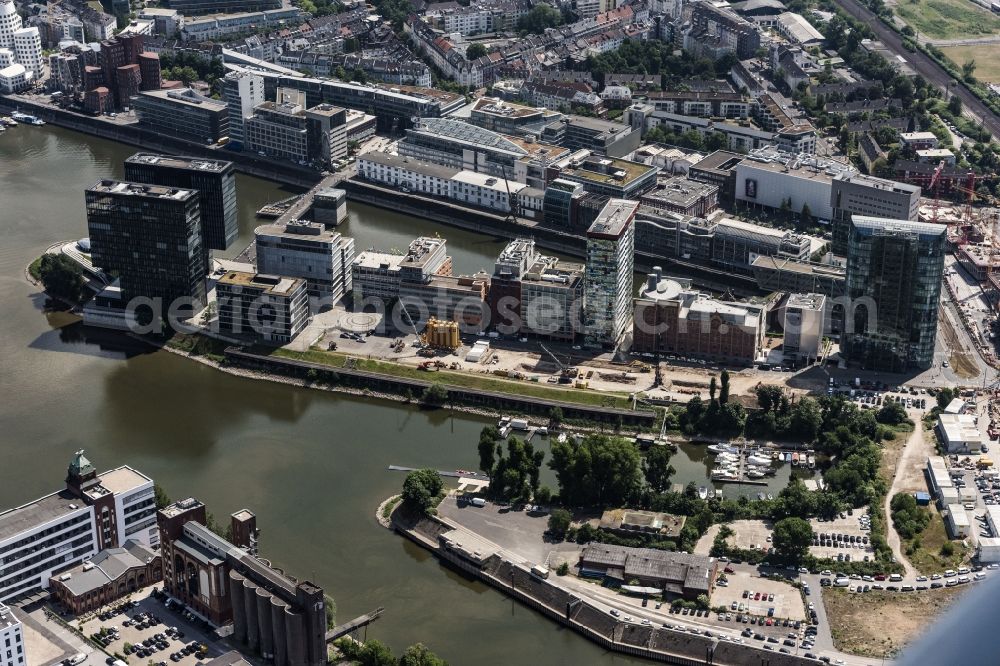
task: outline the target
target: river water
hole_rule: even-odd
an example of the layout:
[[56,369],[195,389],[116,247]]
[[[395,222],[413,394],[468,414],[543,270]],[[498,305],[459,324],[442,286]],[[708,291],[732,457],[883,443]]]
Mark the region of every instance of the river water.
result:
[[[101,470],[127,463],[155,478],[174,499],[196,495],[221,519],[244,506],[257,513],[262,531],[261,552],[284,569],[319,583],[338,600],[338,620],[346,620],[383,605],[387,612],[368,632],[398,650],[421,640],[454,665],[640,663],[605,651],[491,590],[442,567],[427,553],[379,527],[372,518],[378,502],[398,490],[403,475],[386,471],[388,464],[472,469],[477,465],[476,441],[485,420],[439,412],[428,413],[402,406],[234,377],[168,353],[125,347],[117,335],[87,332],[63,315],[43,312],[44,297],[24,280],[24,267],[54,242],[86,236],[83,189],[103,177],[122,177],[122,161],[134,151],[130,147],[52,127],[18,126],[0,136],[0,432],[0,508],[12,507],[59,488],[72,452],[81,447]],[[356,238],[358,248],[403,249],[414,236],[439,233],[447,238],[457,272],[489,269],[503,242],[353,203],[342,231]],[[274,183],[239,175],[241,237],[228,256],[237,253],[251,239],[256,208],[290,194]],[[706,462],[687,452],[675,457],[677,481],[705,483]]]

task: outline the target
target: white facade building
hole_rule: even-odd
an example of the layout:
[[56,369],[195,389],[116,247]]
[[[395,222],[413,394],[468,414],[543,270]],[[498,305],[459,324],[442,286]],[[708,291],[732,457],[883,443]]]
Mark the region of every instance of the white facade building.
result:
[[22,65],[37,78],[42,74],[44,63],[40,34],[37,27],[18,28],[13,34],[14,52],[16,61]]
[[26,666],[27,662],[26,658],[22,624],[14,614],[13,610],[0,602],[0,666]]
[[339,232],[326,229],[323,224],[294,221],[284,225],[274,224],[261,225],[255,229],[258,272],[265,274],[302,278],[307,281],[307,291],[312,298],[319,299],[314,309],[334,304],[351,291],[351,267],[355,257],[354,239],[342,236]]
[[832,182],[835,176],[856,173],[853,167],[843,163],[810,155],[795,154],[765,149],[752,152],[736,166],[735,198],[738,202],[777,210],[782,208],[782,202],[786,203],[790,212],[798,216],[806,205],[812,217],[829,221],[834,217],[831,202]]
[[66,488],[0,514],[0,603],[46,588],[53,573],[86,560],[104,548],[117,547],[129,539],[148,545],[158,545],[153,480],[126,465],[99,475],[80,450],[69,465]]
[[13,34],[22,27],[22,21],[16,9],[13,0],[0,0],[0,47],[7,48],[13,48],[14,44]]
[[783,345],[784,360],[801,361],[815,360],[820,357],[823,339],[826,298],[823,294],[791,294],[785,306],[783,325],[784,336]]
[[24,66],[16,63],[0,70],[0,92],[8,94],[19,92],[27,88],[30,84],[32,78]]
[[976,453],[981,450],[984,440],[977,423],[978,419],[974,414],[958,414],[940,413],[937,426],[938,433],[948,453]]
[[588,346],[617,349],[631,330],[634,262],[635,256],[635,228],[634,219],[639,205],[638,201],[623,199],[611,199],[587,231],[586,267],[585,276],[585,310],[586,342]]
[[468,171],[461,171],[450,180],[450,197],[455,200],[481,207],[507,212],[511,210],[511,197],[516,197],[518,192],[528,186],[524,183],[510,182],[484,174]]
[[0,70],[10,66],[15,63],[14,56],[12,49],[6,48],[0,48]]

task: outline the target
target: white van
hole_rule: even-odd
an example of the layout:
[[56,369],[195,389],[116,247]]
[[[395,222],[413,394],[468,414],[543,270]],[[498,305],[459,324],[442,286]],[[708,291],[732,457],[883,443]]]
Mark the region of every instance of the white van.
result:
[[839,578],[834,581],[833,585],[836,587],[848,587],[850,584],[850,578]]
[[480,497],[476,497],[471,500],[471,504],[478,507],[486,507],[486,500]]
[[898,573],[890,574],[889,581],[894,582],[899,582],[903,580],[903,577],[899,574]]

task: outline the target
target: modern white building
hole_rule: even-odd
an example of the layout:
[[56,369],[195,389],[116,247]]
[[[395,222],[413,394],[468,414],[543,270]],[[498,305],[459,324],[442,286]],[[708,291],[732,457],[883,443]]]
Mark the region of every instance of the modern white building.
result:
[[631,330],[634,261],[635,249],[635,228],[634,219],[639,205],[638,201],[623,199],[611,199],[587,231],[586,267],[585,276],[585,333],[587,346],[617,349]]
[[958,414],[940,413],[937,426],[938,433],[948,453],[977,453],[981,450],[984,440],[983,436],[978,426],[976,414]]
[[966,538],[969,534],[971,524],[967,513],[963,506],[959,504],[949,504],[947,507],[946,521],[946,526],[952,539],[959,539]]
[[227,73],[223,83],[223,98],[227,104],[229,119],[229,133],[230,141],[236,148],[242,148],[245,142],[245,120],[253,115],[254,109],[265,102],[264,79],[261,75],[248,71],[235,71]]
[[508,212],[512,209],[512,197],[516,203],[517,194],[523,189],[527,187],[525,183],[511,182],[485,174],[467,171],[460,171],[450,180],[450,190],[451,198],[458,201],[485,208]]
[[346,237],[335,231],[326,229],[323,224],[301,221],[292,221],[284,225],[276,224],[260,225],[255,231],[258,271],[263,274],[302,278],[306,280],[308,294],[314,301],[314,311],[333,305],[351,291],[351,267],[355,258],[355,248],[354,239]]
[[9,69],[14,65],[9,63],[0,70],[0,87],[6,92],[13,92],[21,89],[42,75],[44,64],[40,34],[37,27],[22,27],[22,21],[12,0],[0,0],[0,48],[10,49],[13,53],[14,63],[22,65],[24,72]]
[[821,294],[809,293],[811,294],[790,294],[785,306],[783,325],[784,336],[782,349],[785,361],[806,361],[818,359],[821,353],[825,317],[826,297]]
[[118,547],[129,538],[149,546],[159,542],[155,513],[154,483],[150,478],[126,465],[100,474],[79,450],[70,463],[64,489],[0,514],[0,603],[47,588],[50,577],[56,572],[84,561],[105,548]]
[[19,92],[25,89],[29,86],[32,79],[23,65],[15,63],[0,69],[0,92],[8,94]]
[[14,43],[13,38],[14,32],[22,28],[22,21],[18,13],[13,0],[0,0],[0,47],[7,48],[13,48]]
[[22,624],[10,607],[0,603],[0,666],[23,666],[27,664]]
[[856,173],[855,169],[847,164],[811,155],[802,155],[782,152],[771,149],[760,149],[752,152],[736,166],[735,198],[738,202],[748,205],[778,210],[784,207],[792,214],[799,215],[806,206],[812,217],[829,221],[834,216],[831,202],[832,180],[839,175]]
[[42,74],[44,63],[40,34],[37,27],[25,27],[17,30],[13,33],[14,51],[15,59],[37,78]]

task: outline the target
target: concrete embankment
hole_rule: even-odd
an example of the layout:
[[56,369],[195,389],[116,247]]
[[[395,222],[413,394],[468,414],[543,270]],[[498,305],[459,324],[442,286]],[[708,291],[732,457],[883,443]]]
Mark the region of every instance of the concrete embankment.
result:
[[443,518],[420,516],[400,506],[392,514],[392,524],[396,531],[428,550],[450,566],[507,594],[554,621],[583,635],[606,649],[656,661],[684,666],[710,665],[717,666],[805,666],[816,661],[793,655],[763,650],[752,645],[740,644],[667,628],[623,622],[609,615],[607,611],[559,586],[556,579],[543,579],[532,575],[528,565],[511,561],[498,554],[492,554],[481,562],[476,562],[443,545],[440,536],[460,527]]
[[[304,378],[310,377],[317,381],[330,381],[340,385],[386,392],[398,395],[419,395],[435,382],[388,375],[351,368],[332,367],[320,364],[252,353],[229,347],[224,353],[228,365],[274,374]],[[591,421],[625,426],[652,427],[656,415],[653,411],[631,410],[559,401],[509,393],[502,393],[442,384],[448,392],[448,403],[487,407],[496,410],[546,417],[553,407],[559,407],[566,419]]]
[[272,162],[250,153],[238,152],[218,147],[165,136],[139,128],[136,123],[124,123],[74,112],[26,98],[9,96],[0,98],[0,109],[9,112],[16,110],[33,115],[51,124],[105,139],[129,144],[149,151],[231,161],[240,172],[299,188],[310,188],[321,180],[321,175],[313,169],[286,162]]

